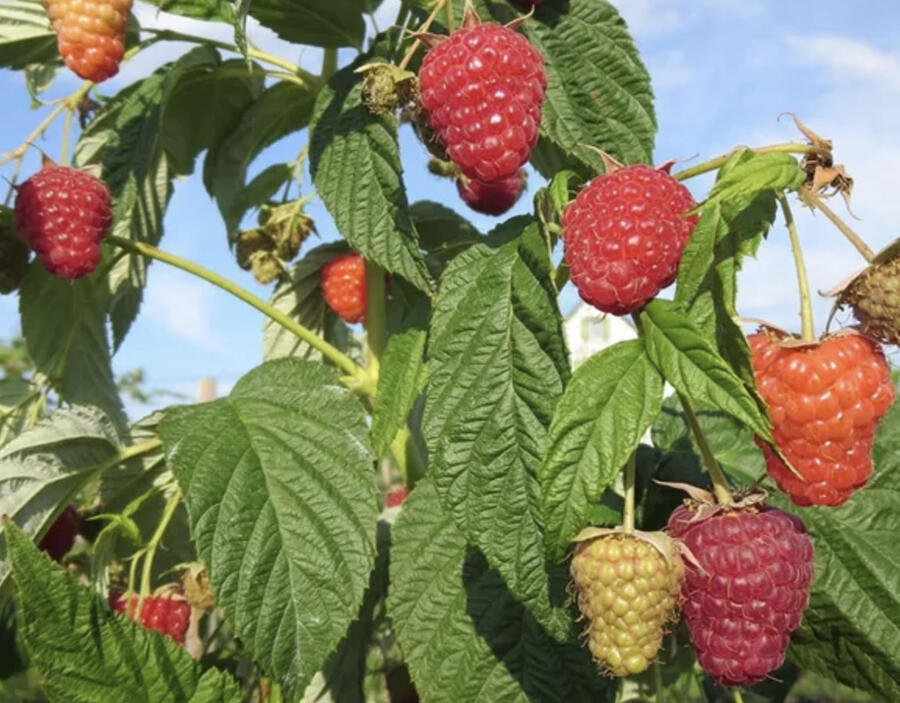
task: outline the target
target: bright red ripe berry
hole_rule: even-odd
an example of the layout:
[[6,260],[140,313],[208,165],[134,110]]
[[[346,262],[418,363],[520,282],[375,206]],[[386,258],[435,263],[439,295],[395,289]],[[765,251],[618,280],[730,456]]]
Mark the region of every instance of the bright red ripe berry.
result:
[[80,517],[74,508],[68,505],[51,526],[38,545],[40,549],[48,553],[53,560],[59,561],[71,550],[76,538],[80,524]]
[[16,227],[48,271],[57,276],[76,280],[94,271],[99,261],[99,247],[112,221],[109,191],[101,181],[86,172],[66,167],[46,166],[18,187],[15,205]]
[[844,334],[803,346],[782,346],[776,333],[758,333],[749,338],[758,389],[772,421],[774,443],[803,478],[796,476],[765,443],[757,440],[764,453],[768,471],[779,487],[798,505],[838,505],[846,501],[854,491],[864,485],[873,471],[871,451],[877,424],[893,403],[895,394],[889,367],[878,344],[860,335]]
[[470,17],[466,25],[432,48],[424,58],[419,73],[420,102],[428,121],[451,159],[467,177],[487,182],[513,177],[527,160],[537,140],[541,118],[541,107],[547,87],[547,79],[542,56],[525,38],[508,27],[492,23],[476,24],[477,18]]
[[462,200],[471,208],[477,212],[490,215],[500,215],[509,210],[519,198],[523,190],[525,180],[524,173],[521,169],[511,177],[491,182],[462,178],[457,180],[457,189]]
[[351,253],[334,258],[321,268],[321,282],[324,299],[334,312],[345,321],[352,324],[362,321],[365,317],[367,300],[365,276],[365,262],[359,254]]
[[409,495],[409,490],[404,486],[399,486],[388,491],[386,498],[386,507],[391,508],[401,505]]
[[[183,644],[190,619],[190,607],[179,589],[168,596],[158,596],[145,598],[141,611],[140,624],[145,628],[159,631],[167,635],[179,644]],[[111,591],[108,599],[110,607],[117,612],[126,614],[126,601],[123,593],[116,591]],[[133,593],[129,601],[127,617],[133,620],[139,598]]]
[[116,75],[124,53],[126,29],[133,0],[44,0],[44,7],[58,35],[59,52],[67,66],[81,78],[97,83]]
[[570,268],[572,281],[585,301],[602,311],[618,315],[628,314],[641,307],[675,280],[681,256],[697,222],[697,216],[683,216],[696,205],[690,192],[666,171],[639,164],[600,175],[584,188],[565,209],[562,221],[565,259]]
[[668,530],[670,535],[683,541],[702,570],[689,559],[685,560],[686,576],[682,586],[683,612],[700,664],[709,675],[723,686],[748,686],[760,681],[783,663],[791,632],[798,627],[809,599],[808,590],[813,574],[813,546],[800,519],[774,508],[754,507],[723,512],[699,521],[688,507],[680,506],[669,519]]

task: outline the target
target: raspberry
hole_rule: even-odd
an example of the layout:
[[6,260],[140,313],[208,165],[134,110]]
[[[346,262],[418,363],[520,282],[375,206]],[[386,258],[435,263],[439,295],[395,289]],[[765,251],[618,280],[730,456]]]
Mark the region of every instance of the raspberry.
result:
[[796,505],[838,505],[846,501],[854,491],[865,484],[873,470],[871,451],[877,423],[893,403],[895,393],[889,369],[879,345],[855,333],[833,336],[814,344],[790,347],[779,345],[777,334],[758,333],[749,338],[758,389],[772,421],[774,443],[805,481],[797,477],[764,442],[757,440],[765,456],[768,472],[782,491],[787,492]]
[[874,263],[852,281],[840,294],[840,302],[851,306],[865,334],[888,344],[900,345],[900,255],[882,262],[878,256],[878,262]]
[[697,222],[697,216],[686,217],[681,214],[693,208],[695,203],[688,190],[664,170],[638,163],[597,177],[565,208],[562,221],[565,258],[571,270],[571,279],[585,301],[602,311],[618,315],[631,313],[645,304],[675,279],[682,254]]
[[361,322],[365,318],[367,297],[365,275],[365,263],[362,257],[354,252],[336,257],[324,265],[321,270],[321,285],[325,301],[337,315],[350,324]]
[[508,27],[491,23],[475,24],[471,21],[430,50],[423,60],[419,73],[420,102],[428,121],[452,160],[467,177],[487,182],[513,177],[527,160],[537,140],[541,116],[541,107],[547,87],[547,79],[542,56],[526,39]]
[[[679,593],[685,566],[668,537],[661,533],[649,535],[655,545],[637,534],[607,533],[579,542],[571,566],[571,573],[578,592],[578,603],[582,614],[590,623],[588,630],[589,647],[596,660],[608,674],[620,677],[641,672],[647,669],[659,650],[667,623],[672,620],[679,602]],[[662,545],[662,551],[655,544]]]
[[391,508],[401,505],[409,495],[409,490],[404,486],[400,486],[389,490],[386,496],[386,507]]
[[[143,602],[140,621],[142,626],[147,629],[156,630],[171,637],[176,643],[183,644],[190,619],[190,607],[179,589],[167,596],[148,597]],[[125,614],[126,610],[126,600],[121,592],[111,591],[108,599],[110,607],[117,612]],[[133,620],[138,601],[138,596],[132,593],[129,603],[127,616]]]
[[68,505],[51,526],[38,545],[40,549],[48,553],[53,560],[59,561],[71,550],[76,538],[80,524],[80,517],[74,508]]
[[45,9],[58,35],[59,52],[68,67],[81,78],[97,83],[116,75],[123,56],[126,30],[133,0],[43,0]]
[[813,546],[800,519],[774,508],[758,507],[720,512],[709,518],[698,520],[689,507],[679,506],[669,518],[668,532],[683,541],[698,565],[686,559],[686,575],[682,588],[684,617],[701,666],[714,679],[723,686],[748,686],[760,681],[783,663],[791,632],[798,627],[809,599],[808,589],[813,575]]
[[477,212],[490,215],[500,215],[509,210],[519,198],[523,190],[524,184],[524,173],[521,169],[511,177],[491,182],[485,182],[475,179],[468,179],[462,178],[457,180],[457,189],[461,198],[469,207]]
[[99,261],[99,244],[105,236],[112,220],[109,191],[102,182],[85,172],[66,167],[46,166],[18,188],[15,206],[16,225],[20,233],[50,273],[67,279],[76,279],[93,272]]

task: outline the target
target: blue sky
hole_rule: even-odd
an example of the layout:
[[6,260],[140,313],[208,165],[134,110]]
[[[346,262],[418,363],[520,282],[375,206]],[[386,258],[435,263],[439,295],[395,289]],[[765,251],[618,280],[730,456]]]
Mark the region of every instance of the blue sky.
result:
[[[846,2],[823,0],[815,5],[769,0],[624,0],[618,4],[634,35],[653,79],[659,123],[655,160],[705,160],[739,144],[758,145],[797,139],[791,120],[777,116],[790,110],[819,133],[834,140],[836,161],[845,164],[856,183],[853,201],[857,230],[877,250],[900,235],[900,198],[890,174],[900,161],[900,53],[895,42],[900,28],[900,4],[878,0]],[[143,312],[113,362],[118,373],[142,366],[152,387],[164,387],[192,395],[200,376],[214,376],[223,392],[239,377],[262,360],[261,315],[235,299],[181,272],[156,263],[152,264]],[[266,297],[269,291],[236,266],[227,247],[222,220],[196,174],[179,182],[165,221],[163,248],[201,263]],[[796,286],[786,232],[777,224],[756,260],[747,262],[741,280],[740,311],[746,317],[761,317],[791,329],[799,328]],[[828,289],[864,264],[861,258],[823,218],[795,209],[814,289]],[[486,231],[496,220],[466,211],[452,185],[425,173],[426,153],[406,129],[400,138],[411,200],[429,198],[458,209]],[[4,97],[4,128],[0,133],[0,153],[16,147],[43,115],[30,109],[21,74],[0,69],[0,88]],[[186,46],[169,43],[142,53],[103,88],[114,92],[183,52]],[[231,29],[156,12],[155,8],[137,2],[135,9],[142,26],[163,26],[231,41]],[[250,37],[265,50],[317,70],[321,55],[317,50],[289,45],[251,22]],[[296,134],[274,145],[254,164],[254,173],[272,162],[294,159],[306,136]],[[0,336],[10,336],[19,328],[16,296],[0,296]],[[337,234],[318,200],[310,208],[325,241]],[[63,71],[46,97],[66,96],[79,82]],[[375,19],[384,28],[396,14],[397,0],[385,0]],[[52,157],[59,154],[60,127],[54,127],[41,145]],[[532,192],[543,183],[534,176],[516,211],[528,211]],[[821,298],[816,305],[818,331],[822,330],[831,304]],[[570,285],[561,298],[566,313],[578,300]],[[26,176],[39,166],[34,151],[22,167]],[[709,182],[698,181],[692,186],[700,196]],[[843,204],[833,200],[833,208],[844,215]],[[10,166],[0,169],[0,176],[11,177]],[[147,409],[131,406],[131,414],[138,415]],[[304,193],[312,189],[307,179],[301,186]]]

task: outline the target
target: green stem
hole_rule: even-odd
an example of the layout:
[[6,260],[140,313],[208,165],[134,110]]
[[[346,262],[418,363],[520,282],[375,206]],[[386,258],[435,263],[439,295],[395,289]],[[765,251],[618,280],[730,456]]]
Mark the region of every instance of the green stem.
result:
[[391,450],[396,459],[403,482],[409,489],[413,488],[419,480],[425,476],[426,466],[423,458],[408,426],[404,425],[398,432],[391,444]]
[[386,337],[385,269],[367,260],[365,264],[366,288],[366,310],[365,321],[367,357],[366,362],[366,370],[373,383],[377,383],[380,367],[380,359],[385,347]]
[[[419,32],[427,32],[430,26],[437,16],[441,9],[448,0],[438,0],[429,16],[417,30]],[[417,49],[422,45],[420,39],[416,39],[407,51],[400,63],[397,65],[402,70],[406,69]]]
[[455,28],[455,20],[454,13],[453,0],[447,0],[445,7],[446,12],[447,28],[449,33],[453,32]]
[[143,558],[141,586],[137,613],[141,613],[142,602],[149,596],[153,559],[167,527],[170,523],[181,500],[180,490],[176,487],[166,504],[156,530],[145,548],[146,552]]
[[[286,60],[258,49],[250,47],[247,51],[247,56],[281,68],[300,77],[312,89],[316,89],[321,86],[322,80],[313,74]],[[238,47],[229,43],[167,29],[142,28],[142,31],[152,33],[160,40],[181,41],[199,44],[205,44],[228,52],[240,54],[242,53]]]
[[635,490],[636,468],[636,453],[633,452],[626,464],[624,472],[624,502],[623,525],[625,532],[629,534],[633,533],[635,529]]
[[656,703],[665,703],[663,696],[663,683],[661,671],[661,666],[659,662],[655,662],[653,665],[653,670],[654,684]]
[[161,261],[201,278],[229,293],[250,305],[317,350],[349,376],[344,382],[349,387],[369,395],[374,395],[374,386],[365,372],[355,362],[322,338],[277,309],[231,281],[197,264],[147,244],[112,235],[108,235],[106,241],[128,251]]
[[683,408],[687,422],[699,447],[704,464],[711,477],[714,492],[720,505],[731,505],[734,501],[728,486],[727,481],[713,454],[706,438],[701,428],[688,398],[679,392],[679,398]]
[[74,114],[74,110],[69,109],[66,114],[64,121],[60,159],[60,164],[64,166],[69,166],[69,158],[68,154],[72,119]]
[[744,703],[741,691],[738,687],[733,687],[732,692],[734,703]]
[[838,229],[842,233],[867,261],[871,263],[875,257],[875,253],[850,226],[834,212],[815,194],[811,192],[804,192],[803,197],[814,207],[820,210]]
[[[751,150],[756,154],[773,153],[787,153],[829,155],[828,150],[808,144],[790,142],[755,148]],[[680,171],[673,177],[681,181],[718,169],[727,162],[735,150],[708,161]]]
[[338,64],[338,52],[336,48],[329,48],[324,50],[321,78],[323,81],[327,81],[337,70]]
[[815,337],[813,313],[809,282],[795,221],[786,196],[783,192],[778,194],[778,199],[782,209],[789,235],[796,271],[800,296],[801,307],[802,339],[806,341],[814,341]]

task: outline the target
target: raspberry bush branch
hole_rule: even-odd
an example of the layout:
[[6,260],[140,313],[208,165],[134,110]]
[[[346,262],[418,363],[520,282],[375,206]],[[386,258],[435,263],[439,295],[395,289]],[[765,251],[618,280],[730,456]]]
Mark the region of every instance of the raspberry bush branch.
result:
[[[750,150],[755,154],[780,153],[807,155],[830,156],[831,150],[815,145],[796,142],[789,142],[754,148]],[[673,176],[677,180],[682,181],[717,170],[727,163],[736,151],[732,150],[713,159],[676,172]]]
[[166,263],[203,279],[229,293],[253,307],[320,352],[346,374],[345,384],[352,389],[369,396],[374,395],[375,387],[366,372],[347,356],[322,338],[282,312],[231,281],[199,265],[147,244],[109,235],[106,241],[123,249]]
[[171,485],[171,492],[156,528],[149,541],[141,551],[134,555],[133,559],[142,558],[142,573],[137,612],[141,612],[144,600],[151,594],[151,581],[154,558],[164,535],[176,511],[182,500],[181,492],[176,485]]
[[624,486],[623,530],[628,534],[634,533],[635,527],[635,494],[636,472],[636,454],[632,453],[624,468],[623,480]]
[[805,341],[812,341],[816,339],[809,281],[796,224],[785,193],[779,193],[777,197],[780,204],[789,236],[792,254],[794,261],[800,298],[801,320],[801,338]]
[[720,505],[728,506],[734,503],[734,499],[732,495],[726,478],[710,447],[706,437],[695,415],[691,401],[684,394],[679,394],[679,399],[683,409],[685,418],[699,449],[703,463],[710,476],[715,496]]
[[841,218],[815,193],[807,189],[801,192],[801,198],[805,200],[810,206],[822,212],[848,240],[867,261],[871,263],[875,258],[875,253],[853,229]]

